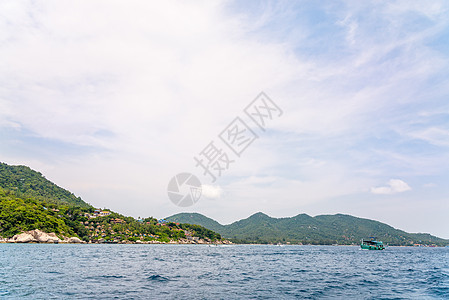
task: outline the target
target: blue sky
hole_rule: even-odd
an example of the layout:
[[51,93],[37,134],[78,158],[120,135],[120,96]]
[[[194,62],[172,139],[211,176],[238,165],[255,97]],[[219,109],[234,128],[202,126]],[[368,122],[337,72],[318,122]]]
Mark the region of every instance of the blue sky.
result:
[[[342,213],[375,219],[410,232],[427,232],[449,238],[448,164],[449,130],[448,74],[449,34],[448,4],[444,1],[371,1],[252,1],[245,4],[229,1],[181,2],[171,1],[155,4],[134,1],[124,4],[117,2],[4,1],[0,5],[0,72],[0,160],[7,163],[28,165],[97,207],[107,207],[128,215],[164,217],[182,211],[198,211],[225,224],[261,211],[275,217],[293,216],[304,212],[312,215]],[[263,90],[285,113],[270,123],[265,132],[257,131],[259,137],[214,184],[196,168],[193,158],[229,124]],[[183,210],[168,201],[166,190],[169,179],[180,172],[194,172],[204,185],[203,196],[195,206]]]

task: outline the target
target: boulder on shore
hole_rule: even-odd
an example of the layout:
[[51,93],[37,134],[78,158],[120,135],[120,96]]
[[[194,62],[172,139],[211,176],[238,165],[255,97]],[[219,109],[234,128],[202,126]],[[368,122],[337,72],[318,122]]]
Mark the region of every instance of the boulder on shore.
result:
[[21,243],[27,243],[31,242],[42,243],[56,243],[60,242],[60,239],[55,235],[57,234],[53,233],[48,234],[37,229],[29,231],[13,236],[10,240],[9,238],[8,242]]
[[69,237],[71,238],[66,238],[65,237],[64,242],[69,243],[85,243],[77,237]]
[[48,234],[39,230],[35,230],[34,236],[38,242],[43,243],[57,243],[61,241],[56,235],[55,233],[48,233]]
[[67,243],[83,243],[83,241],[76,237],[65,238],[62,240],[54,233],[46,233],[38,229],[28,231],[14,236],[6,241],[12,243],[58,243],[62,242]]
[[22,243],[35,242],[34,236],[27,232],[25,232],[20,234],[19,234],[12,237],[9,241],[11,242],[18,243]]

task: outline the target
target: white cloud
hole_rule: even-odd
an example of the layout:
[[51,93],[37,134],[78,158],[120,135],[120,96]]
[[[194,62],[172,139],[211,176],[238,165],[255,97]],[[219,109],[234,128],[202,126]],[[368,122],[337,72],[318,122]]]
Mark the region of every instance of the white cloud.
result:
[[449,146],[449,130],[447,130],[440,128],[434,127],[430,127],[420,131],[412,132],[409,135],[413,138],[420,139],[428,142],[431,144],[441,146]]
[[218,199],[222,196],[223,192],[222,188],[220,186],[216,185],[209,185],[203,184],[202,187],[202,196],[203,196],[210,199]]
[[376,187],[371,188],[371,192],[374,194],[392,194],[399,193],[411,190],[410,186],[405,182],[399,179],[390,179],[386,186]]

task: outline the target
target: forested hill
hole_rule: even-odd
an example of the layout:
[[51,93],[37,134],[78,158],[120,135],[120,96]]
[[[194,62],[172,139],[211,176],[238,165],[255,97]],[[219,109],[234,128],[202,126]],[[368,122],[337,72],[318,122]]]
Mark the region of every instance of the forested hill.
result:
[[449,240],[442,239],[428,234],[415,234],[396,229],[386,224],[377,221],[340,214],[332,215],[323,215],[312,217],[306,214],[301,214],[288,218],[273,218],[259,212],[247,218],[228,225],[222,225],[212,219],[197,213],[182,213],[171,216],[165,219],[173,222],[188,223],[200,225],[220,233],[223,237],[232,239],[236,242],[249,243],[281,243],[324,244],[358,244],[362,238],[375,237],[390,245],[407,245],[422,244],[443,246],[449,244]]
[[6,190],[14,191],[18,197],[31,197],[46,201],[47,202],[52,202],[56,204],[69,205],[87,208],[91,206],[85,202],[79,197],[77,197],[72,193],[60,187],[48,180],[39,172],[37,172],[26,166],[14,166],[3,163],[0,163],[0,187]]
[[0,242],[8,240],[21,233],[38,229],[47,233],[54,233],[61,239],[65,237],[78,237],[88,243],[185,243],[225,243],[229,241],[223,241],[220,235],[201,226],[188,224],[166,223],[151,217],[136,220],[132,217],[128,217],[105,208],[101,209],[96,209],[71,193],[46,179],[42,174],[24,166],[11,166],[0,162]]

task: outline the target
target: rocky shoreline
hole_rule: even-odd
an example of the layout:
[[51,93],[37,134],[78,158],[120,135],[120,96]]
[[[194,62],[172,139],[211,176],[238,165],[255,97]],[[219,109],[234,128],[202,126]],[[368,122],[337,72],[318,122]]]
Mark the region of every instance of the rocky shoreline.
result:
[[85,242],[77,237],[64,237],[60,238],[54,233],[46,233],[37,229],[29,231],[16,235],[11,238],[0,238],[0,243],[44,243],[57,244],[61,243],[68,244],[216,244],[231,244],[233,243],[227,240],[222,240],[213,242],[209,240],[197,239],[180,239],[177,241],[163,242],[154,240],[152,241],[142,241],[138,240],[134,242],[130,241],[108,241],[101,239],[94,241]]
[[46,233],[37,229],[29,231],[16,235],[11,238],[0,238],[0,242],[7,243],[86,243],[77,237],[64,237],[60,238],[54,233]]
[[[227,240],[215,241],[216,242],[206,241],[201,239],[197,240],[180,239],[176,241],[164,242],[154,240],[150,241],[143,241],[137,240],[136,242],[126,241],[99,241],[95,243],[119,244],[195,244],[216,245],[229,245],[233,244],[233,243]],[[93,242],[89,242],[90,245]]]

